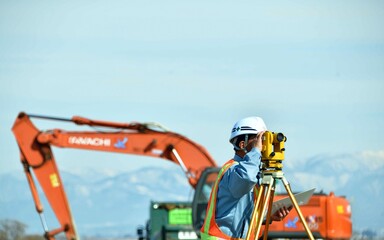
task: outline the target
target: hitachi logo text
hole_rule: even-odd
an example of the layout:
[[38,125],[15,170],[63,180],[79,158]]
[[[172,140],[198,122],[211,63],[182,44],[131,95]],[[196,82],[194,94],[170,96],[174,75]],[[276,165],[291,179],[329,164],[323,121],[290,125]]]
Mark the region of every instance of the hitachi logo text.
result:
[[100,146],[110,147],[109,146],[111,145],[111,141],[110,139],[96,138],[98,137],[93,138],[89,137],[75,137],[73,136],[68,139],[69,144],[80,145]]

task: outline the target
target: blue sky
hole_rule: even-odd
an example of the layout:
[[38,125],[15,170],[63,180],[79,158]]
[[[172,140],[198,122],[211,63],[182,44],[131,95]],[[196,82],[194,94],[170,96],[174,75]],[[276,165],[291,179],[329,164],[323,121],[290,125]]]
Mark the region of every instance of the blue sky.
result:
[[[337,154],[368,151],[383,156],[384,114],[384,33],[382,26],[384,18],[384,1],[282,1],[266,2],[258,1],[166,1],[0,1],[0,144],[0,172],[22,170],[16,143],[11,131],[13,122],[20,111],[37,114],[70,118],[75,115],[101,120],[121,122],[139,121],[146,122],[159,122],[205,146],[220,165],[233,156],[228,140],[229,134],[234,122],[243,117],[254,115],[263,117],[270,130],[284,132],[288,137],[286,159],[292,163],[323,153]],[[161,160],[64,149],[57,149],[57,158],[60,167],[67,169],[88,166],[120,170],[162,164]],[[74,128],[67,124],[37,121],[41,129],[64,128]]]

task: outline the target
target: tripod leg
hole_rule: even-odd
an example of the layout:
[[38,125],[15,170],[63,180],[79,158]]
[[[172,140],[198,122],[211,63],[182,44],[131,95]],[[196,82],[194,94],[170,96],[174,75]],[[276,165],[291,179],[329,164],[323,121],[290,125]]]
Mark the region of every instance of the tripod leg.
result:
[[272,207],[275,191],[276,182],[275,181],[271,188],[270,195],[271,195],[269,199],[268,209],[266,221],[264,231],[264,235],[263,240],[267,240],[268,235],[269,225],[271,221],[272,211]]
[[283,176],[282,181],[289,196],[294,206],[305,229],[309,238],[309,239],[314,240],[314,238],[311,231],[310,230],[304,217],[294,196],[292,193],[290,186],[287,180]]
[[[259,212],[258,219],[257,223],[258,223],[255,235],[256,239],[259,235],[260,231],[264,216],[264,212],[265,212],[268,201],[270,198],[272,187],[274,181],[273,177],[271,181],[269,184],[264,200],[262,206],[261,204],[261,209]],[[264,231],[264,234],[266,235],[269,233],[266,231]]]
[[254,208],[251,217],[251,219],[249,227],[246,238],[246,240],[250,240],[252,236],[252,232],[254,232],[254,230],[255,220],[256,222],[258,218],[259,220],[259,207],[263,196],[265,191],[265,185],[261,185],[259,190],[256,202],[254,204]]
[[261,185],[260,190],[258,194],[257,201],[255,202],[253,211],[249,228],[247,233],[246,240],[250,240],[251,238],[252,233],[256,228],[256,231],[254,236],[255,240],[259,235],[267,203],[271,192],[272,186],[274,183],[274,179],[270,176],[266,176],[263,180],[263,184]]

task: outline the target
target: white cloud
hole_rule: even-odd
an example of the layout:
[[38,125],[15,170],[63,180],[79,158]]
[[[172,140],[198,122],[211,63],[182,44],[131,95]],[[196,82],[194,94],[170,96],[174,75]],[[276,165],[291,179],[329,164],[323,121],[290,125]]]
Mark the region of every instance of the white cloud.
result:
[[363,151],[361,154],[361,160],[364,166],[369,170],[375,170],[383,167],[384,165],[384,150],[377,151],[367,150],[368,151]]
[[83,197],[87,197],[91,194],[90,193],[89,189],[85,186],[80,185],[76,185],[75,188],[75,192],[81,196]]
[[138,193],[152,197],[153,197],[153,191],[152,191],[145,186],[139,185],[138,186],[137,184],[136,189]]
[[316,175],[310,172],[306,173],[303,172],[293,173],[293,180],[295,184],[293,185],[301,187],[299,188],[302,189],[309,189],[315,187],[316,187],[316,191],[324,190],[326,192],[335,190],[335,184],[336,178],[334,177],[329,177],[321,175]]

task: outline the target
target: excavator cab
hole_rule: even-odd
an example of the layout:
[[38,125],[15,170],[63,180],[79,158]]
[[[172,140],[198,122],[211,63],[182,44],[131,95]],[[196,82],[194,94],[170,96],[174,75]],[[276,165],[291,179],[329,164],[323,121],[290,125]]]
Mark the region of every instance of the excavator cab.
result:
[[192,204],[192,219],[193,227],[197,235],[200,236],[200,230],[204,222],[205,217],[206,213],[206,210],[210,196],[211,191],[218,175],[220,168],[216,167],[210,167],[205,169],[202,173],[198,182],[196,186]]

